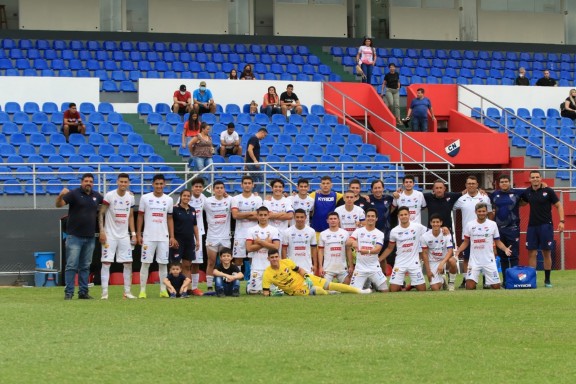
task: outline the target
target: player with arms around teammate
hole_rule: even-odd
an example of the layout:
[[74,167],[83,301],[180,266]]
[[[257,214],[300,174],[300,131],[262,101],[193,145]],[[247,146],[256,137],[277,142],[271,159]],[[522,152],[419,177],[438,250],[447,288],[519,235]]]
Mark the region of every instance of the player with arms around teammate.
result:
[[203,292],[198,287],[200,274],[199,273],[199,268],[204,260],[203,255],[202,238],[205,234],[203,214],[204,204],[207,198],[203,195],[204,185],[204,178],[198,177],[191,180],[192,193],[189,205],[196,211],[196,221],[198,229],[198,240],[199,238],[198,246],[195,252],[195,257],[191,264],[191,289],[190,294],[196,296],[202,296]]
[[314,210],[310,222],[312,227],[318,234],[328,228],[328,225],[326,220],[328,213],[335,211],[338,201],[342,198],[342,194],[332,190],[333,183],[331,177],[326,175],[321,178],[320,190],[311,193],[310,196],[314,201]]
[[350,233],[354,232],[358,228],[364,225],[365,218],[365,214],[364,210],[355,204],[356,198],[355,193],[351,190],[349,190],[344,193],[344,200],[345,204],[336,208],[335,212],[337,213],[340,219],[340,223],[341,227]]
[[529,258],[529,265],[535,268],[537,265],[537,253],[538,249],[542,250],[544,260],[545,283],[545,287],[552,288],[550,277],[552,267],[551,250],[554,234],[551,209],[553,205],[557,210],[559,217],[559,223],[557,228],[559,232],[564,231],[564,227],[565,217],[563,207],[553,189],[544,186],[539,171],[530,171],[530,180],[531,186],[527,188],[521,197],[523,201],[527,202],[530,207],[530,213],[527,231],[527,246]]
[[272,196],[263,202],[264,206],[268,208],[270,213],[269,218],[270,224],[274,226],[282,233],[287,230],[294,216],[293,209],[290,200],[286,197],[283,196],[285,185],[283,181],[279,179],[273,179],[270,183],[272,190]]
[[120,173],[117,178],[117,189],[108,192],[104,197],[102,205],[100,209],[98,218],[99,228],[99,240],[101,244],[102,258],[101,278],[102,294],[101,299],[108,300],[108,289],[110,274],[110,268],[115,256],[118,263],[123,263],[124,294],[124,298],[131,299],[137,298],[131,294],[132,270],[132,247],[136,242],[136,235],[134,221],[134,214],[133,210],[135,203],[134,195],[128,191],[130,182],[128,173]]
[[[142,246],[141,257],[140,282],[140,291],[139,298],[143,299],[147,298],[146,287],[150,266],[155,257],[159,267],[160,289],[160,297],[169,297],[164,281],[167,275],[167,266],[169,259],[169,248],[175,244],[173,219],[172,215],[174,202],[168,195],[164,194],[165,178],[163,174],[156,174],[153,178],[153,192],[143,195],[140,200],[139,209],[139,213],[137,219],[137,242]],[[144,225],[144,232],[141,231]]]
[[[303,209],[306,213],[306,225],[310,225],[310,216],[313,210],[314,206],[314,199],[308,195],[309,189],[309,180],[304,178],[300,178],[297,183],[297,194],[287,197],[291,203],[294,210],[299,209]],[[293,225],[295,224],[294,218],[290,224]]]
[[294,214],[296,224],[281,233],[282,238],[282,259],[290,258],[295,264],[301,266],[308,271],[314,271],[318,266],[317,250],[316,233],[312,228],[306,225],[306,212],[302,209],[297,209]]
[[207,290],[213,292],[213,272],[216,262],[217,254],[224,248],[231,248],[231,242],[230,230],[231,226],[231,202],[232,198],[228,196],[225,197],[225,189],[223,181],[215,181],[213,184],[213,196],[207,198],[204,204],[204,211],[206,215],[207,226],[206,247],[208,255],[206,270]]
[[244,175],[241,181],[242,193],[233,197],[231,203],[231,212],[232,216],[236,221],[234,235],[234,245],[232,254],[236,266],[241,267],[247,255],[245,244],[248,230],[258,223],[256,209],[262,206],[262,198],[253,194],[254,182],[252,176]]
[[350,247],[346,247],[346,243],[349,237],[349,233],[344,229],[340,228],[340,221],[337,212],[330,212],[327,219],[329,228],[321,233],[318,242],[318,276],[323,277],[329,282],[335,279],[338,282],[348,284],[351,276],[354,269],[353,264],[352,253]]
[[448,291],[455,291],[455,282],[457,271],[457,261],[453,256],[453,249],[452,236],[443,234],[442,229],[443,222],[439,214],[432,214],[429,221],[432,230],[423,234],[421,238],[421,246],[424,260],[428,259],[429,262],[427,272],[429,283],[432,290],[436,291],[442,289],[444,282],[444,275],[446,266],[448,266],[449,276]]
[[464,229],[464,240],[456,252],[456,255],[464,250],[469,246],[470,258],[466,278],[466,290],[475,290],[478,282],[480,272],[484,273],[486,283],[494,289],[500,289],[500,279],[496,263],[494,252],[494,244],[499,249],[505,252],[508,257],[511,253],[510,247],[506,247],[499,239],[500,235],[497,226],[495,222],[487,218],[488,215],[487,204],[479,202],[476,206],[476,219],[465,224]]
[[[381,260],[385,258],[393,251],[396,245],[396,257],[395,262],[390,280],[390,288],[391,292],[396,292],[400,291],[404,283],[404,278],[407,272],[410,275],[411,285],[419,291],[425,291],[426,287],[421,265],[420,262],[420,248],[421,238],[428,228],[418,222],[410,220],[411,216],[409,207],[399,207],[397,212],[399,224],[391,230],[389,244],[381,256]],[[428,259],[424,259],[425,270],[429,270]]]
[[414,189],[414,176],[406,175],[403,179],[403,185],[404,189],[401,193],[395,192],[393,195],[395,199],[393,203],[394,207],[403,206],[409,208],[410,214],[410,220],[421,224],[421,212],[423,208],[426,208],[426,202],[423,193]]
[[247,233],[246,244],[246,249],[249,253],[247,257],[251,258],[251,274],[250,279],[247,285],[247,294],[260,294],[262,291],[262,280],[265,269],[268,267],[268,254],[269,250],[273,250],[278,253],[280,246],[280,234],[277,228],[269,224],[269,210],[264,206],[257,208],[258,224],[249,229]]
[[378,256],[382,248],[384,241],[384,233],[379,230],[375,227],[377,219],[377,211],[373,208],[367,208],[366,215],[365,226],[357,229],[351,234],[347,242],[347,246],[356,249],[356,265],[352,274],[350,285],[359,289],[363,288],[366,281],[368,281],[374,285],[378,291],[383,292],[388,291],[386,277],[382,270]]
[[329,282],[322,278],[310,274],[305,270],[296,265],[291,259],[281,259],[277,250],[272,249],[268,251],[268,257],[269,265],[264,272],[262,283],[263,291],[263,296],[270,296],[270,286],[273,284],[289,296],[327,295],[331,291],[349,293],[364,294],[371,293],[371,289],[359,289],[344,284]]

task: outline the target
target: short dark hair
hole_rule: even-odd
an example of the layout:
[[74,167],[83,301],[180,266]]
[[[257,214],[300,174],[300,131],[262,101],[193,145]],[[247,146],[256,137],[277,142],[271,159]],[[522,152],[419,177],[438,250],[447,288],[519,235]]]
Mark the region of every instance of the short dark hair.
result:
[[293,84],[289,84],[288,83],[287,88],[294,88]]
[[443,221],[443,220],[440,214],[436,213],[434,213],[430,215],[429,220],[430,224],[432,221],[432,220],[437,219],[441,221],[442,223]]
[[270,256],[275,254],[279,254],[279,250],[274,248],[273,249],[269,249],[268,252],[268,256]]
[[337,212],[333,211],[327,214],[327,218],[331,216],[335,216],[339,218],[337,219],[340,219],[339,214]]
[[229,122],[231,123],[228,123],[227,128],[235,128],[235,126],[233,122]]
[[193,186],[197,184],[201,184],[203,187],[205,184],[205,182],[203,178],[201,177],[196,177],[191,180],[191,185]]
[[220,180],[216,180],[213,184],[213,187],[217,187],[215,186],[220,185],[224,186],[224,182]]
[[251,180],[249,181],[254,182],[254,178],[253,180],[252,176],[248,175],[244,175],[241,180],[241,184],[242,183],[246,180]]
[[538,170],[534,170],[530,171],[529,175],[531,175],[535,173],[540,175],[540,171]]
[[486,208],[486,209],[488,208],[487,204],[483,202],[480,202],[475,205],[475,211],[479,209]]
[[157,180],[160,180],[165,181],[165,176],[162,174],[155,174],[153,177],[152,181],[153,183]]
[[259,207],[256,211],[257,213],[264,212],[269,212],[269,210],[266,206],[263,206]]
[[418,87],[417,92],[420,92],[425,93],[425,90],[423,88],[419,88]]
[[268,133],[268,130],[265,128],[263,127],[259,129],[258,132],[263,132]]
[[506,174],[503,174],[499,176],[498,181],[505,180],[503,179],[510,181],[510,176]]
[[405,175],[403,178],[403,182],[405,182],[407,180],[412,180],[414,182],[415,179],[413,175]]
[[408,211],[409,214],[410,212],[409,208],[405,206],[400,206],[402,207],[399,207],[397,211],[397,215],[399,215],[401,211]]
[[92,178],[94,181],[94,175],[91,173],[84,173],[81,178],[81,180],[84,180],[86,178]]
[[299,208],[294,211],[294,215],[297,215],[295,214],[300,213],[306,215],[306,211],[304,209],[300,208]]
[[168,270],[169,268],[169,270],[173,267],[175,267],[182,268],[181,264],[178,262],[174,262],[170,263]]
[[469,180],[473,180],[478,182],[478,178],[474,175],[468,175],[466,179],[466,180],[471,179]]
[[190,189],[186,189],[186,188],[182,190],[181,190],[179,194],[180,198],[185,192],[187,192],[191,194],[191,190]]
[[378,211],[374,208],[368,208],[367,210],[366,208],[365,214],[369,214],[367,213],[372,212],[376,215],[377,218],[378,216]]
[[309,185],[309,180],[305,178],[300,178],[299,180],[298,178],[297,185],[300,185],[302,183]]
[[225,247],[220,250],[220,255],[227,254],[233,255],[232,254],[232,250],[230,248],[226,247]]
[[277,179],[273,179],[270,183],[270,187],[272,187],[275,185],[273,184],[280,183],[284,188],[285,184],[284,181],[280,179],[276,178]]
[[388,68],[395,67],[396,67],[395,63],[389,63]]
[[354,195],[355,195],[355,192],[349,189],[350,190],[346,190],[344,193],[344,195],[350,193]]
[[359,179],[353,179],[349,182],[349,186],[355,184],[357,184],[361,186],[362,185]]
[[71,108],[76,106],[76,103],[72,103],[74,102],[70,103],[69,103],[68,107]]
[[129,175],[126,173],[119,173],[117,177],[117,179],[124,178],[129,178]]
[[373,188],[377,183],[381,183],[383,188],[384,188],[384,182],[382,180],[378,179],[371,181],[371,189],[373,189]]
[[332,181],[332,180],[331,176],[327,175],[321,177],[321,181],[323,181],[327,180]]

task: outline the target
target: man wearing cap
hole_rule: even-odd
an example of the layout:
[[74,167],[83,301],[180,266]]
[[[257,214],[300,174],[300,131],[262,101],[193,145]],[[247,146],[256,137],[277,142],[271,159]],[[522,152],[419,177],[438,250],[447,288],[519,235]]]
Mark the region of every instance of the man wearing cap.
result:
[[242,155],[242,150],[240,142],[240,138],[238,134],[235,130],[235,126],[234,123],[230,122],[227,127],[227,130],[223,131],[220,135],[220,156],[224,157],[232,155]]
[[199,89],[195,90],[193,93],[194,108],[194,112],[200,115],[208,112],[212,113],[216,113],[216,108],[211,91],[206,88],[206,82],[201,80]]
[[192,97],[191,93],[186,90],[186,85],[182,84],[179,89],[174,92],[173,99],[174,103],[171,110],[175,113],[183,114],[191,112],[192,102]]

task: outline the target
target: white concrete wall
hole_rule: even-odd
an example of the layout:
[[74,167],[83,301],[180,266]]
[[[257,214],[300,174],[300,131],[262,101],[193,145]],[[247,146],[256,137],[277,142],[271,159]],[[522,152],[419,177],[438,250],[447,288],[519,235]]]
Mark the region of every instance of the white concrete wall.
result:
[[99,88],[100,82],[98,78],[35,77],[13,76],[0,76],[0,104],[3,108],[6,102],[17,102],[22,105],[26,102],[37,102],[41,107],[44,102],[55,102],[59,107],[61,103],[68,102],[74,102],[78,105],[83,102],[90,102],[96,105],[99,103]]
[[296,36],[319,37],[347,37],[347,9],[346,2],[340,5],[330,4],[295,4],[274,2],[274,9],[273,13],[274,21],[274,35],[279,36]]
[[455,9],[441,9],[421,8],[395,7],[391,6],[389,23],[390,33],[390,38],[398,39],[437,40],[442,40],[455,41],[459,40],[460,32],[459,10]]
[[[493,103],[497,104],[505,108],[512,108],[516,111],[520,107],[526,108],[530,110],[533,108],[541,108],[545,112],[549,108],[559,109],[560,104],[568,97],[570,87],[507,86],[471,85],[467,85],[466,87],[481,95]],[[462,102],[472,107],[483,107],[485,111],[489,107],[494,107],[490,103],[485,101],[482,106],[479,97],[459,86],[458,93],[459,102]],[[470,116],[470,109],[459,104],[459,111]]]
[[[276,81],[259,80],[247,81],[236,81],[228,80],[206,79],[207,87],[212,93],[215,102],[224,108],[228,104],[238,104],[242,110],[243,104],[249,104],[253,99],[261,106],[263,98],[269,86],[275,86],[279,95],[286,90],[287,84],[294,84],[294,93],[298,96],[301,103],[309,107],[313,104],[318,104],[323,105],[322,83],[318,82]],[[158,103],[166,103],[171,105],[174,91],[178,89],[181,84],[185,84],[191,93],[199,87],[200,79],[153,79],[141,78],[139,81],[139,102],[145,102],[154,106]]]
[[100,30],[100,2],[95,0],[19,0],[19,25],[20,29],[33,30],[55,30],[78,31],[96,31]]
[[565,39],[564,24],[564,15],[560,14],[546,13],[510,12],[502,12],[486,11],[478,10],[478,41],[497,42],[542,43],[563,44]]
[[168,33],[211,34],[228,34],[228,4],[227,0],[211,1],[179,0],[148,0],[148,9],[149,20],[148,24],[149,32]]

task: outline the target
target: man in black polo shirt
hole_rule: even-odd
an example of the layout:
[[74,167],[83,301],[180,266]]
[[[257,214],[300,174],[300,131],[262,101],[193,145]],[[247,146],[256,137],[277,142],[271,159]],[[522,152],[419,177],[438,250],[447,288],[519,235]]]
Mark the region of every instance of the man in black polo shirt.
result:
[[196,210],[189,205],[192,195],[191,190],[185,189],[180,192],[180,199],[177,205],[173,206],[174,236],[176,241],[175,248],[171,248],[170,264],[179,263],[181,258],[183,273],[186,277],[191,279],[191,264],[196,258],[196,252],[199,248],[201,243],[197,222]]
[[[433,214],[437,214],[442,218],[443,226],[449,228],[452,232],[452,211],[453,207],[462,194],[461,192],[447,192],[447,189],[443,181],[438,179],[433,183],[432,192],[424,193],[424,197],[427,205],[428,214],[429,218]],[[427,228],[431,228],[430,223]]]
[[260,159],[260,141],[264,139],[267,136],[268,132],[266,128],[260,128],[257,133],[248,140],[245,160],[246,164],[246,170],[253,179],[255,186],[260,184],[263,178],[261,173],[257,171],[261,170],[259,165]]
[[537,86],[545,86],[552,87],[557,86],[557,81],[554,79],[550,77],[550,71],[548,70],[544,70],[544,77],[541,78],[537,80],[536,85]]
[[552,288],[550,277],[552,265],[551,254],[551,248],[554,237],[554,227],[553,229],[551,206],[556,206],[560,220],[557,230],[561,233],[564,229],[564,222],[565,218],[563,208],[555,192],[551,188],[543,186],[540,171],[530,171],[530,177],[531,187],[528,187],[521,196],[521,199],[529,204],[530,210],[529,221],[527,231],[526,241],[529,257],[529,266],[536,268],[537,264],[537,251],[541,249],[544,259],[545,283],[545,287]]
[[94,178],[91,173],[87,173],[82,176],[80,187],[71,191],[66,188],[62,189],[55,202],[56,207],[62,207],[69,204],[67,227],[66,250],[65,285],[65,300],[71,300],[74,293],[75,277],[77,273],[79,286],[78,299],[93,299],[88,292],[88,281],[91,261],[95,245],[95,232],[98,211],[103,199],[101,194],[93,190]]

